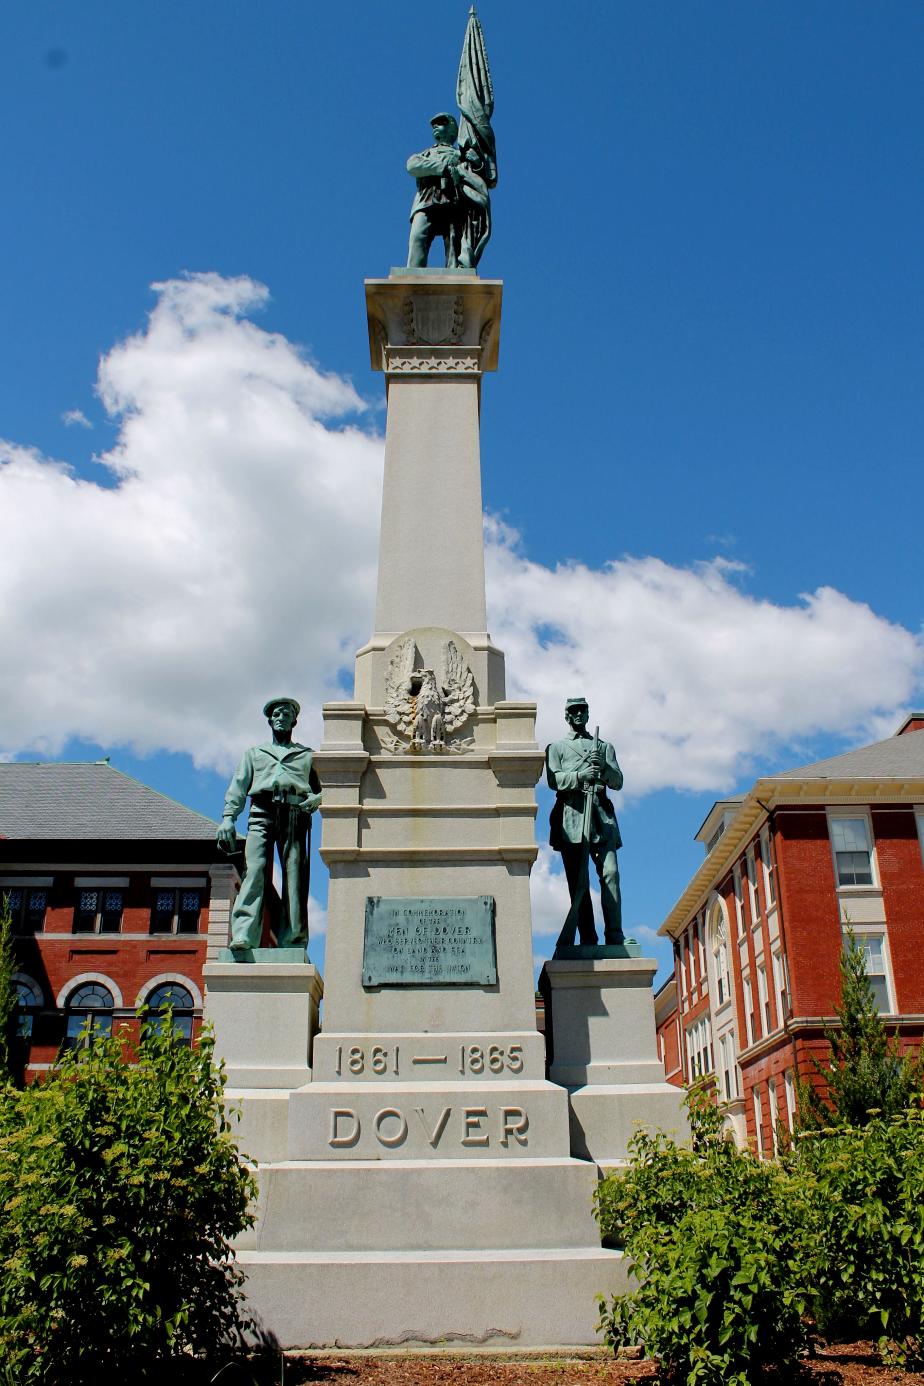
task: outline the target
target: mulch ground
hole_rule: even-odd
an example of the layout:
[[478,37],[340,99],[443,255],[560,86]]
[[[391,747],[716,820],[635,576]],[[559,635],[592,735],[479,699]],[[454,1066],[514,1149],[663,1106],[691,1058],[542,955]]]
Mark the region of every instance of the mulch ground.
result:
[[[657,1386],[661,1379],[654,1363],[642,1361],[617,1361],[603,1350],[578,1353],[503,1355],[484,1354],[452,1355],[438,1353],[414,1355],[360,1353],[287,1355],[283,1386],[489,1386],[567,1386],[571,1383],[592,1383],[596,1386],[641,1383]],[[924,1374],[904,1373],[883,1367],[872,1343],[829,1346],[795,1369],[766,1376],[767,1386],[850,1386],[924,1386]]]

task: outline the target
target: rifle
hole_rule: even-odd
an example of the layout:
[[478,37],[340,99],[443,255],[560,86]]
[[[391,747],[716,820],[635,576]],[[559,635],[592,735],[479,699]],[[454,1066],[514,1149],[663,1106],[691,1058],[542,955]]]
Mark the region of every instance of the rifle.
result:
[[[593,780],[585,787],[585,801],[582,825],[581,858],[577,883],[568,914],[556,944],[556,948],[573,946],[578,928],[579,915],[584,902],[589,893],[589,863],[593,805],[597,782]],[[599,725],[594,732],[593,758],[596,758],[599,748]]]

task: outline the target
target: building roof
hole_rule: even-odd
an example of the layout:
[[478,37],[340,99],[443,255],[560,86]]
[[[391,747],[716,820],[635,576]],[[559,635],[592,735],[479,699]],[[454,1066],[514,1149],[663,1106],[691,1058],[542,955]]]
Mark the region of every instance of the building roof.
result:
[[909,723],[918,720],[917,714],[906,721],[896,734],[885,740],[791,770],[759,778],[746,793],[713,850],[689,882],[658,931],[661,935],[676,936],[692,915],[700,910],[714,888],[731,869],[735,858],[763,824],[769,811],[793,804],[837,804],[889,802],[921,803],[924,799],[924,728],[909,729]]
[[0,763],[0,838],[16,840],[43,839],[65,841],[77,839],[124,840],[215,840],[217,824],[203,815],[180,804],[109,765],[108,761],[88,762],[22,762]]
[[852,750],[830,758],[767,777],[776,780],[839,780],[917,777],[924,775],[924,733],[913,731],[891,737],[885,740]]

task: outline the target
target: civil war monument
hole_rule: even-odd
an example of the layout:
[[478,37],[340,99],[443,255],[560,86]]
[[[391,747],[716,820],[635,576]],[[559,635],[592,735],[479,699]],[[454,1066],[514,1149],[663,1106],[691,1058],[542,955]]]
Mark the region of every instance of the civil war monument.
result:
[[[232,949],[206,968],[207,1010],[228,1068],[229,1098],[241,1108],[240,1147],[258,1164],[257,1222],[238,1249],[251,1307],[284,1346],[585,1344],[595,1341],[596,1297],[625,1283],[621,1255],[600,1245],[591,1199],[601,1166],[620,1162],[635,1121],[676,1129],[681,1125],[679,1093],[665,1083],[656,1052],[651,984],[656,965],[622,936],[610,790],[622,783],[613,747],[589,736],[586,716],[572,717],[571,742],[545,760],[535,738],[536,704],[506,698],[504,657],[487,630],[478,411],[483,377],[498,368],[503,283],[477,273],[491,230],[491,193],[498,176],[492,119],[494,96],[481,25],[471,11],[456,88],[459,117],[444,111],[432,117],[433,145],[407,160],[413,188],[408,265],[365,284],[370,363],[385,376],[388,408],[375,629],[355,658],[354,699],[323,706],[324,741],[307,763],[285,749],[293,698],[267,703],[275,741],[247,754],[229,792],[230,827],[248,792],[256,810]],[[546,772],[557,795],[573,905],[554,959],[543,970],[550,1044],[536,1028],[529,881],[535,855],[536,782]],[[325,985],[304,951],[297,878],[309,816],[317,807],[314,772],[320,781],[321,856],[330,874]],[[287,901],[277,949],[260,949],[255,912],[274,841],[288,862]],[[596,944],[587,882],[592,862],[604,888],[604,942]],[[446,265],[426,263],[440,241]]]

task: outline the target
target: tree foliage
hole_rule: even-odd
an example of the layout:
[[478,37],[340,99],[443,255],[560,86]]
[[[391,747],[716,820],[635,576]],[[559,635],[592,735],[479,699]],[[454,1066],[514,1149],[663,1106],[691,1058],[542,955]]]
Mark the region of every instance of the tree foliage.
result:
[[0,892],[0,1082],[13,1080],[15,1066],[14,1059],[16,1018],[18,1006],[18,994],[14,979],[17,963],[13,940],[11,916],[7,894]]
[[827,1337],[878,1337],[885,1358],[910,1369],[924,1365],[924,1112],[910,1108],[887,1119],[876,1116],[857,1129],[843,1126],[802,1135],[787,1162],[801,1192],[799,1204],[804,1213],[807,1244],[811,1247],[809,1303],[820,1332]]
[[631,1143],[629,1168],[607,1176],[598,1187],[597,1214],[604,1236],[623,1245],[637,1289],[606,1304],[601,1298],[601,1324],[607,1342],[614,1346],[642,1344],[647,1353],[659,1359],[667,1380],[683,1381],[692,1386],[746,1386],[763,1365],[791,1363],[805,1342],[804,1309],[806,1280],[800,1218],[792,1201],[792,1181],[783,1167],[737,1150],[722,1132],[722,1115],[703,1094],[693,1093],[688,1102],[694,1144],[686,1149],[663,1134],[638,1133]]
[[97,1037],[64,1056],[49,1078],[20,1092],[7,1086],[0,1100],[0,1355],[16,1383],[141,1379],[181,1353],[197,1353],[238,1337],[242,1326],[240,1280],[228,1241],[252,1222],[248,1209],[255,1182],[240,1162],[223,1105],[223,1071],[213,1063],[213,1040],[206,1034],[195,1051],[176,1042],[170,1023],[144,1026],[134,1063],[125,1063],[125,1036]]
[[866,968],[864,952],[849,928],[840,961],[841,1003],[835,1008],[839,1023],[824,1030],[830,1053],[826,1062],[811,1059],[818,1082],[801,1081],[798,1088],[798,1124],[803,1131],[842,1125],[859,1128],[875,1116],[889,1117],[907,1110],[921,1092],[922,1074],[920,1058],[901,1054],[897,1039],[889,1037],[878,1008]]

